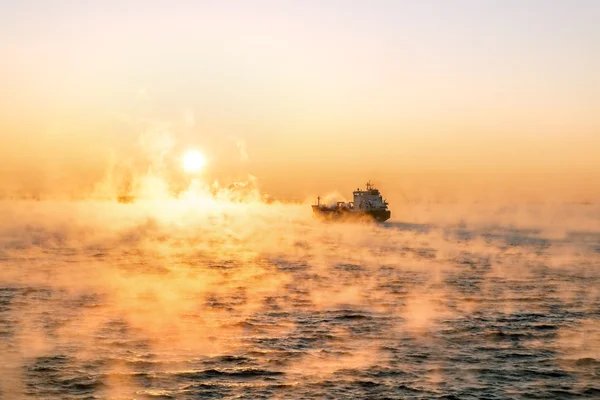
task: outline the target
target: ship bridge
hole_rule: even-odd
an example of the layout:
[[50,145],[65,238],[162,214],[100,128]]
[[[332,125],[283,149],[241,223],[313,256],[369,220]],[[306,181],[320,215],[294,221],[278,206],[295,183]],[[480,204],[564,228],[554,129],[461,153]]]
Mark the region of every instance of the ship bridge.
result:
[[387,209],[388,204],[382,197],[378,189],[376,189],[370,181],[366,183],[366,190],[360,190],[360,188],[353,192],[354,199],[353,204],[353,209],[358,210],[366,210]]

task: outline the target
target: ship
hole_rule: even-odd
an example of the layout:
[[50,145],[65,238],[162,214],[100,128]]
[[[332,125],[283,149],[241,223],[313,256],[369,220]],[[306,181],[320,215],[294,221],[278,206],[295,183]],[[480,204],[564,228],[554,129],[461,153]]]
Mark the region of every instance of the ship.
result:
[[362,190],[358,187],[353,193],[353,201],[349,202],[343,202],[339,201],[332,205],[321,204],[321,197],[317,196],[317,204],[312,205],[313,214],[318,217],[326,219],[336,220],[357,219],[365,219],[374,220],[378,222],[383,222],[387,220],[391,217],[391,212],[388,208],[388,202],[384,200],[379,190],[375,188],[370,181],[366,183],[366,190]]

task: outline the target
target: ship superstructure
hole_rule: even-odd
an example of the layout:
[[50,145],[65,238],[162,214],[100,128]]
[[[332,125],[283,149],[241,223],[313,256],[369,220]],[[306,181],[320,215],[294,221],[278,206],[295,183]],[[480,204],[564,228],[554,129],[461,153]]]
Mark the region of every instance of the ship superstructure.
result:
[[365,191],[358,188],[353,192],[353,202],[337,202],[333,205],[328,206],[320,203],[321,198],[317,196],[317,204],[312,206],[313,212],[316,216],[335,219],[340,218],[359,218],[363,217],[371,218],[379,222],[383,222],[389,219],[391,215],[387,201],[384,200],[379,190],[375,188],[371,182],[367,182]]

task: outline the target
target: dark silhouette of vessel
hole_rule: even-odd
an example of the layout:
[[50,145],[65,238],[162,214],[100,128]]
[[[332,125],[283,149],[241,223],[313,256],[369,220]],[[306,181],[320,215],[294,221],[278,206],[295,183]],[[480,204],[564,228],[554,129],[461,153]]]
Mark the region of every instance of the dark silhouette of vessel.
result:
[[328,206],[320,203],[321,198],[317,196],[317,205],[312,205],[313,213],[315,216],[327,219],[372,219],[378,222],[383,222],[389,219],[391,215],[391,211],[389,210],[387,201],[383,199],[379,190],[375,188],[371,182],[367,182],[365,191],[358,188],[353,192],[353,202],[338,202],[334,205]]

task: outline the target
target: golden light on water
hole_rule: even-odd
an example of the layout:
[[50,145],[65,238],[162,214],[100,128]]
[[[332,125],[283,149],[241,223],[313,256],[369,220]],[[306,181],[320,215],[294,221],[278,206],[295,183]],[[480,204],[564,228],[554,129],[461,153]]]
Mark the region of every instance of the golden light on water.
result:
[[196,150],[189,150],[184,154],[182,163],[183,167],[186,172],[196,172],[201,170],[206,164],[206,160],[202,153]]

